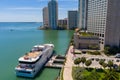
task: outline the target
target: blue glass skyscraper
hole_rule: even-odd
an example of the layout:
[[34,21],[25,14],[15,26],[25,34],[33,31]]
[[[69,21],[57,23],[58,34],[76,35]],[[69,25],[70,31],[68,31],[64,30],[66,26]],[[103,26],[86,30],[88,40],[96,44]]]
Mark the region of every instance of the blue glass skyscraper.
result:
[[78,11],[78,27],[84,29],[88,28],[87,27],[87,12],[88,4],[88,0],[79,0]]
[[48,6],[49,20],[49,27],[51,27],[53,29],[57,29],[58,19],[58,4],[56,0],[51,0],[50,2],[49,0]]

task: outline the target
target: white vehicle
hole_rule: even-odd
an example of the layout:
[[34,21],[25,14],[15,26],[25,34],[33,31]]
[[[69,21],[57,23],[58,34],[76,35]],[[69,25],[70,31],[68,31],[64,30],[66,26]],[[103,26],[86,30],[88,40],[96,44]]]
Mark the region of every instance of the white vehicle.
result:
[[17,76],[27,77],[31,77],[31,78],[35,77],[35,76],[41,69],[52,55],[53,54],[53,50],[54,46],[53,44],[46,44],[42,45],[38,45],[34,46],[32,50],[28,53],[27,53],[23,56],[18,59],[19,63],[17,67],[15,67],[15,71]]
[[117,58],[120,58],[120,53],[118,53],[114,56]]

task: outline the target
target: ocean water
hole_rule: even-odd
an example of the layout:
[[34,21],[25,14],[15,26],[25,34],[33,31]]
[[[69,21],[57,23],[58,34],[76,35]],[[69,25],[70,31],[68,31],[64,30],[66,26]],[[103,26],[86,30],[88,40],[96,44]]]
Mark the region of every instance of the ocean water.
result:
[[29,23],[0,23],[0,80],[56,80],[56,78],[59,74],[60,69],[55,69],[45,68],[41,71],[40,72],[36,78],[32,79],[17,77],[16,77],[14,68],[18,63],[18,58],[23,55],[32,48],[32,46],[36,45],[36,44],[53,43],[55,46],[55,51],[58,53],[56,54],[60,54],[64,55],[67,49],[68,45],[73,33],[73,31],[70,31],[66,30],[62,31],[54,30],[56,31],[50,30],[37,30],[37,28],[43,23],[37,23],[33,22],[31,23],[27,22]]

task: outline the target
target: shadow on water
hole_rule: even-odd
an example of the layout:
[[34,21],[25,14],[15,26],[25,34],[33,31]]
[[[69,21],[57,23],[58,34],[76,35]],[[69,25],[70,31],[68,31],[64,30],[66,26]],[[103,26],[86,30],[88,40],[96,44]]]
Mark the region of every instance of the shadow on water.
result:
[[43,67],[37,74],[34,78],[35,79],[39,77],[41,75],[45,68]]

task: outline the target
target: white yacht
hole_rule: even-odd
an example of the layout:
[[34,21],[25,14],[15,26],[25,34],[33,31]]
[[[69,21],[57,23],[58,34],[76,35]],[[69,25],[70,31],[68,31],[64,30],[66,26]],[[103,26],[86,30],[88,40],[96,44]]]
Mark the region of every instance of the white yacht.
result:
[[43,45],[35,45],[32,50],[28,53],[27,53],[23,56],[18,59],[19,63],[17,67],[15,67],[15,71],[17,76],[27,77],[31,77],[31,78],[35,77],[35,76],[41,69],[52,55],[53,54],[53,50],[54,46],[53,44],[45,44]]

